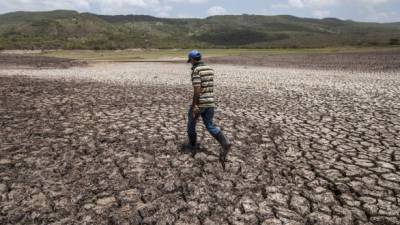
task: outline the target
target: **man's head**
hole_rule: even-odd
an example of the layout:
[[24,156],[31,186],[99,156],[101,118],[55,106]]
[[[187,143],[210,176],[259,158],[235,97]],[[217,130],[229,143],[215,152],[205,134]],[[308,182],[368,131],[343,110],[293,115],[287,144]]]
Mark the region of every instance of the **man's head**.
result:
[[195,64],[196,62],[201,61],[202,57],[202,54],[197,50],[191,50],[193,51],[189,52],[188,56],[188,60],[187,63]]

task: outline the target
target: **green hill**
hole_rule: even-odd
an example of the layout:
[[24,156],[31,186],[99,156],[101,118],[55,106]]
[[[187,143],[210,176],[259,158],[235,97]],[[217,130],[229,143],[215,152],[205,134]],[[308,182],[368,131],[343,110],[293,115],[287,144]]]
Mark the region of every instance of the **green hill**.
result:
[[80,13],[73,11],[58,10],[47,12],[15,12],[0,15],[0,49],[7,49],[108,49],[147,48],[288,48],[354,46],[384,45],[397,44],[400,37],[400,23],[363,23],[332,18],[318,19],[300,18],[286,15],[278,16],[238,15],[216,16],[200,19],[175,19],[159,18],[143,15],[111,16],[86,13]]

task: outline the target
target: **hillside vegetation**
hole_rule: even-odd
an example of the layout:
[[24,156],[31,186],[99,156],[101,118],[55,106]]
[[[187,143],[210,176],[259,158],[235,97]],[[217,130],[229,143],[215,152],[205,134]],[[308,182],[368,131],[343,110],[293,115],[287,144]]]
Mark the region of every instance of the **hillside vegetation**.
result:
[[291,16],[274,16],[240,15],[215,16],[202,19],[170,19],[141,15],[115,16],[98,15],[71,11],[58,10],[47,12],[16,12],[0,15],[0,49],[116,49],[141,48],[294,48],[353,46],[398,45],[400,37],[400,23],[381,24],[377,23],[364,23],[340,20],[335,18],[317,19],[300,18]]

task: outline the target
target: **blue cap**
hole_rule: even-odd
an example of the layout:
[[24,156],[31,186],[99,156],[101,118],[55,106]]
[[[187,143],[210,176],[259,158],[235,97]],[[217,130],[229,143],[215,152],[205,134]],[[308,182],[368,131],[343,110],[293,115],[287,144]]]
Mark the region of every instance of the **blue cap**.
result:
[[191,60],[192,59],[199,60],[197,61],[201,60],[202,56],[201,53],[197,50],[191,50],[193,51],[189,52],[188,56],[188,60],[187,62],[188,64]]

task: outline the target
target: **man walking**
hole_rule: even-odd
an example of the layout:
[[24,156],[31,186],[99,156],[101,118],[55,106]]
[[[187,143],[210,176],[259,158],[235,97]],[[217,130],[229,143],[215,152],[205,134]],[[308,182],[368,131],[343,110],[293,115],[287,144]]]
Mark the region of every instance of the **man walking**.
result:
[[187,131],[189,139],[189,144],[184,145],[184,150],[195,154],[197,147],[197,141],[196,124],[199,117],[201,116],[204,124],[208,131],[222,146],[219,157],[224,166],[225,165],[226,157],[230,150],[231,146],[230,142],[218,127],[213,122],[214,110],[216,106],[215,104],[214,91],[214,70],[203,62],[201,52],[194,50],[188,54],[188,60],[187,62],[192,64],[192,70],[191,79],[194,90],[193,95],[193,100],[188,112],[188,118]]

